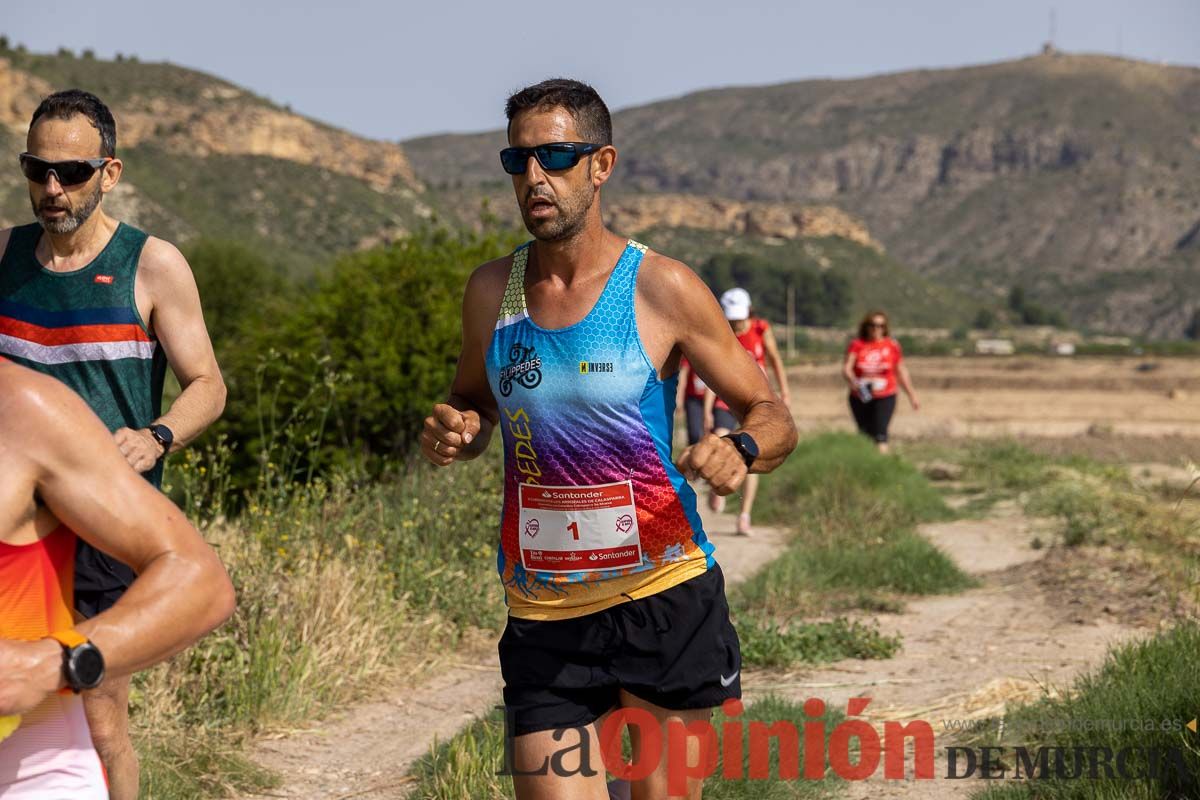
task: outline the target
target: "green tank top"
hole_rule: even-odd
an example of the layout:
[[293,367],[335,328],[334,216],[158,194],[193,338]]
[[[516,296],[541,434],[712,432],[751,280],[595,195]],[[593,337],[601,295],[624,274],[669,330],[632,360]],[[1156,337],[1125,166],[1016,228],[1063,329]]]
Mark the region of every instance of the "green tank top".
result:
[[[0,356],[60,380],[80,394],[112,432],[123,427],[143,429],[159,416],[166,368],[166,355],[143,321],[134,301],[134,285],[139,258],[148,235],[121,222],[105,249],[87,266],[64,274],[43,268],[34,252],[43,230],[38,223],[14,228],[0,263]],[[145,475],[156,487],[161,484],[162,462]]]

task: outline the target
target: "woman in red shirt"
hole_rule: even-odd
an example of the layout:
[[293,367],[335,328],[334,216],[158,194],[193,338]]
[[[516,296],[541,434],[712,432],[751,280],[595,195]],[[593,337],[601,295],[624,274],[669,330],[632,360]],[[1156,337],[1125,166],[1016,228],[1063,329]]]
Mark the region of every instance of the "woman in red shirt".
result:
[[[769,364],[779,387],[779,398],[786,407],[790,407],[790,396],[783,362],[773,333],[767,321],[751,314],[751,297],[743,288],[733,288],[722,294],[720,301],[726,317],[741,344],[765,373]],[[704,401],[705,420],[711,422],[712,432],[718,436],[724,436],[739,427],[739,422],[725,403],[708,388]],[[752,474],[747,476],[742,488],[742,502],[736,529],[737,535],[751,535],[751,514],[758,483],[758,475]],[[709,499],[710,508],[715,511],[724,510],[724,498],[713,493]]]
[[881,311],[874,311],[866,315],[860,324],[857,338],[852,340],[847,350],[843,373],[850,389],[849,399],[851,410],[860,431],[874,440],[881,454],[888,452],[888,427],[896,405],[897,384],[907,394],[914,411],[919,409],[919,402],[912,386],[899,343],[889,336],[888,317]]

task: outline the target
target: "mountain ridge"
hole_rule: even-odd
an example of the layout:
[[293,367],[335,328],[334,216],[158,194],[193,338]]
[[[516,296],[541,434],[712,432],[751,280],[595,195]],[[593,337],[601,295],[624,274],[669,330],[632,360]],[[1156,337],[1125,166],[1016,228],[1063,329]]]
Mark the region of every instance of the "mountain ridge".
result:
[[[1053,54],[952,69],[928,69],[849,79],[828,79],[706,90],[614,113],[614,132],[621,156],[612,183],[613,195],[693,194],[742,201],[832,205],[862,220],[889,253],[931,278],[992,304],[1018,283],[1043,304],[1062,308],[1078,326],[1156,336],[1179,336],[1200,304],[1174,287],[1200,271],[1200,254],[1179,245],[1200,221],[1200,68],[1158,65],[1106,56]],[[500,176],[494,153],[504,142],[503,130],[475,134],[416,138],[403,143],[419,176],[436,189],[462,192],[495,187]]]
[[[225,80],[172,64],[35,54],[11,49],[0,52],[0,148],[14,156],[23,147],[29,119],[41,98],[54,90],[77,86],[93,91],[111,107],[117,120],[118,152],[127,165],[122,183],[109,199],[113,213],[183,243],[197,236],[244,239],[279,253],[302,273],[347,250],[406,235],[427,224],[434,214],[426,188],[416,177],[400,144],[371,140],[294,113]],[[30,219],[24,181],[16,171],[0,173],[0,224],[15,224]]]

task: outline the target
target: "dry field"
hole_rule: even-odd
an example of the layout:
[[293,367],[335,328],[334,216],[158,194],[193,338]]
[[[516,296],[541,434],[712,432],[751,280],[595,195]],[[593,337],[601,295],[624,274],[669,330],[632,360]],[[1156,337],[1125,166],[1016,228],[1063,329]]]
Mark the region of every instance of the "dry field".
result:
[[[1122,460],[1173,462],[1200,449],[1200,359],[1172,358],[1014,356],[1010,357],[911,357],[906,360],[922,405],[917,413],[901,397],[891,431],[896,440],[1017,437],[1043,449],[1063,449]],[[789,368],[795,418],[802,431],[853,428],[838,362],[829,360],[797,364]]]

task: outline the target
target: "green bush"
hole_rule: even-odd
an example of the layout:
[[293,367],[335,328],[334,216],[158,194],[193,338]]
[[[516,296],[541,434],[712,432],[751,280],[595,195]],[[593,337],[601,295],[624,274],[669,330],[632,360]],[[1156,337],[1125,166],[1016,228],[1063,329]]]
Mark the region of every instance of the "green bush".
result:
[[365,464],[375,474],[386,458],[407,455],[432,403],[446,396],[460,347],[461,297],[470,269],[511,249],[516,241],[500,237],[462,237],[433,233],[385,247],[348,255],[274,314],[249,320],[229,349],[223,364],[231,398],[220,430],[241,447],[236,470],[239,486],[262,470],[262,453],[287,452],[284,479],[304,480],[334,468]]
[[288,284],[281,266],[271,262],[257,251],[242,243],[222,240],[202,239],[190,245],[185,253],[196,280],[202,302],[205,321],[220,360],[239,328],[260,317],[273,315],[294,288]]

